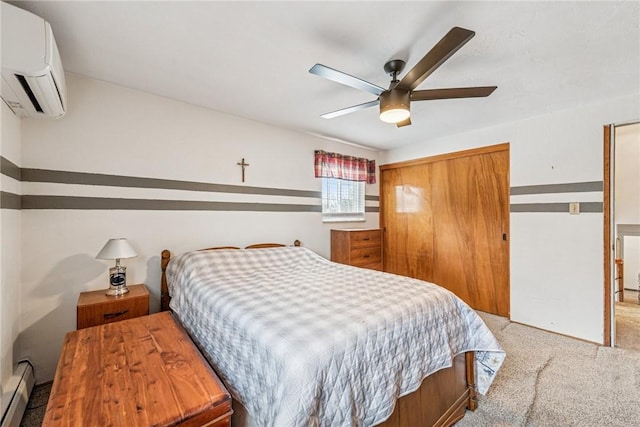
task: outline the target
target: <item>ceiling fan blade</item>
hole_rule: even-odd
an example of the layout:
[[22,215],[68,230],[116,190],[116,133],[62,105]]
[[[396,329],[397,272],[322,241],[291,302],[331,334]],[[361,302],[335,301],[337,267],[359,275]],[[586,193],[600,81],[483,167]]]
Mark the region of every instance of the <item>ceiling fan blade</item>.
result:
[[360,104],[346,108],[327,113],[320,116],[324,118],[329,119],[344,115],[360,110],[374,106],[378,105],[380,101],[376,100],[372,101],[366,103]]
[[487,86],[485,87],[475,87],[457,88],[435,89],[413,91],[410,95],[411,101],[434,100],[439,99],[465,98],[480,97],[485,97],[490,95],[498,86]]
[[387,89],[383,88],[353,76],[320,64],[315,64],[308,72],[342,84],[371,93],[378,96]]
[[413,90],[451,56],[476,34],[473,31],[458,27],[453,27],[404,77],[403,77],[396,87],[400,89],[411,91]]
[[396,125],[398,128],[410,125],[412,124],[410,117],[403,121],[396,123]]

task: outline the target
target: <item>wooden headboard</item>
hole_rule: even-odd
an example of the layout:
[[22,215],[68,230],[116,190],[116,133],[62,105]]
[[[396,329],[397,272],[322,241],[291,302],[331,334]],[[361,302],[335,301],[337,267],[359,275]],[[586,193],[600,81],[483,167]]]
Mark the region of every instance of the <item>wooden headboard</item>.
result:
[[[166,269],[171,259],[171,252],[166,249],[161,252],[161,311],[168,311],[171,298],[168,291],[166,275]],[[247,246],[243,249],[259,249],[264,248],[285,247],[285,244],[273,243],[259,243]],[[213,247],[201,249],[200,250],[238,249],[242,249],[240,247],[230,246],[221,246],[217,247]],[[297,247],[301,246],[301,242],[298,240],[294,240],[293,246]]]

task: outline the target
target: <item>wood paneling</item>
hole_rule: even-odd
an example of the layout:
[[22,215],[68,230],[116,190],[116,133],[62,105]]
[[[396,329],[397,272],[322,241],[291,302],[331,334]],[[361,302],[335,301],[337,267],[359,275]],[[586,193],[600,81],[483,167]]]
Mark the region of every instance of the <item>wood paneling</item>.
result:
[[509,158],[508,143],[496,146],[429,158],[397,165],[381,166],[381,225],[384,232],[384,271],[431,281],[452,291],[475,309],[508,317],[510,305],[509,280]]

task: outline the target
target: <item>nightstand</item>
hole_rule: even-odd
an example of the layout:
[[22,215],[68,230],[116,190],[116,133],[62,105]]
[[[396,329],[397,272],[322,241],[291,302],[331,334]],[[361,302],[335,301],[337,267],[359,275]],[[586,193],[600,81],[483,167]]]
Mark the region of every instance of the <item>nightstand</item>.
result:
[[122,320],[129,319],[149,314],[149,293],[143,284],[129,286],[129,292],[120,296],[109,296],[105,294],[106,290],[101,290],[86,292],[82,292],[79,297],[77,305],[77,329],[81,329],[105,324]]

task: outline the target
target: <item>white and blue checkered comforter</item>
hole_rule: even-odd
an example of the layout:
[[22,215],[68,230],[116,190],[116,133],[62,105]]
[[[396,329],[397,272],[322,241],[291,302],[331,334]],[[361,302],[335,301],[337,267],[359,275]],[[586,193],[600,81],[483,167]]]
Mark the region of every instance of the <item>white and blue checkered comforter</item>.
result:
[[266,249],[202,251],[185,254],[172,260],[167,269],[168,285],[172,298],[170,306],[221,376],[235,399],[240,401],[254,421],[261,426],[372,426],[391,416],[396,399],[417,389],[425,377],[438,370],[450,366],[455,355],[471,350],[477,350],[477,383],[479,392],[485,393],[504,358],[504,352],[482,320],[465,303],[448,291],[433,284],[405,277],[333,263],[305,248],[284,247]]

